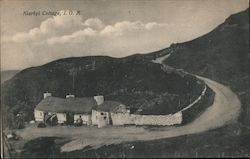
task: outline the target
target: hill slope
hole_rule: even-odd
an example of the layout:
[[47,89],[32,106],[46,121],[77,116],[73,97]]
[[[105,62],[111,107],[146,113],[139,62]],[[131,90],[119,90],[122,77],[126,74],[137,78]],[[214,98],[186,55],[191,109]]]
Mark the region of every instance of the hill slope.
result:
[[249,45],[249,9],[233,15],[228,18],[224,22],[209,33],[194,40],[183,43],[176,44],[172,44],[169,48],[158,51],[144,56],[145,59],[150,59],[171,53],[170,57],[165,60],[164,63],[175,68],[181,68],[189,72],[206,77],[224,84],[228,86],[240,97],[242,104],[244,110],[242,115],[241,121],[249,125],[250,123],[249,89],[249,65],[248,61]]
[[[187,105],[198,97],[202,91],[203,87],[202,83],[197,84],[196,78],[189,75],[182,76],[173,72],[171,73],[166,73],[161,69],[161,65],[135,58],[134,56],[126,58],[117,59],[108,57],[92,57],[72,58],[62,59],[40,66],[26,69],[20,72],[10,80],[3,82],[1,92],[2,102],[8,110],[8,112],[14,115],[21,112],[26,115],[26,120],[31,120],[33,117],[33,108],[43,99],[43,93],[47,91],[51,92],[53,96],[65,98],[65,94],[72,93],[79,97],[92,97],[95,95],[104,95],[106,100],[112,100],[121,102],[132,108],[132,113],[149,114],[167,114],[176,112]],[[73,71],[74,73],[74,87],[73,84]],[[137,110],[142,109],[142,111]]]
[[10,79],[16,74],[20,71],[18,70],[9,70],[5,71],[1,71],[1,83],[2,83]]

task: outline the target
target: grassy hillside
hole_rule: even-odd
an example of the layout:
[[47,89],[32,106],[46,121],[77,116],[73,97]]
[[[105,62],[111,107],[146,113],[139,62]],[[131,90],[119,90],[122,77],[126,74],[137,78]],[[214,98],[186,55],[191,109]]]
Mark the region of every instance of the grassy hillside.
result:
[[5,71],[1,71],[1,83],[2,83],[10,79],[16,74],[20,71],[18,70],[7,70]]
[[[20,72],[10,80],[3,83],[1,91],[2,103],[6,109],[7,108],[6,112],[14,116],[18,113],[22,113],[25,114],[25,121],[33,119],[33,113],[34,107],[43,99],[43,93],[47,91],[51,92],[53,96],[65,98],[65,94],[72,93],[79,97],[91,97],[95,95],[104,95],[106,100],[112,100],[121,102],[131,107],[134,112],[131,113],[152,114],[165,114],[174,113],[187,105],[200,95],[204,84],[197,82],[196,78],[186,74],[184,77],[173,72],[167,74],[161,69],[161,65],[135,58],[135,56],[119,59],[99,56],[101,57],[92,57],[72,58],[62,59],[37,67],[26,69]],[[73,89],[73,79],[72,72],[75,72],[74,85],[75,89]],[[140,113],[138,109],[143,109]]]
[[242,107],[243,109],[240,121],[245,124],[250,125],[249,87],[249,63],[248,59],[249,47],[249,9],[241,12],[233,15],[226,19],[225,22],[218,26],[214,30],[207,34],[191,41],[185,42],[186,43],[173,44],[168,48],[149,54],[144,57],[146,59],[154,58],[160,56],[170,53],[172,55],[163,62],[166,64],[172,66],[175,68],[181,68],[189,72],[210,78],[223,84],[228,86],[239,96],[242,103]]

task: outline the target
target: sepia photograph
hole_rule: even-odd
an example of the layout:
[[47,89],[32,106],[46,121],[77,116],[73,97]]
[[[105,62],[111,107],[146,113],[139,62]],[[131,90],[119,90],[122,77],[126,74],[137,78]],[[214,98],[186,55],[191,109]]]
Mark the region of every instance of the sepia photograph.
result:
[[250,158],[250,85],[249,76],[250,72],[249,31],[249,0],[0,0],[0,22],[1,84],[1,158],[155,158]]

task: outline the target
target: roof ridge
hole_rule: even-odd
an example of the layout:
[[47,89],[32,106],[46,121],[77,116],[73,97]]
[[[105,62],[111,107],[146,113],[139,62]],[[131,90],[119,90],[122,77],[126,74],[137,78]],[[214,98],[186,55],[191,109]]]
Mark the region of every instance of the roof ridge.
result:
[[67,112],[82,113],[91,112],[94,107],[96,107],[97,103],[96,103],[94,98],[89,97],[71,98],[70,98],[52,97],[54,96],[50,97],[48,97],[40,101],[40,102],[36,107],[35,109],[37,110],[53,112]]

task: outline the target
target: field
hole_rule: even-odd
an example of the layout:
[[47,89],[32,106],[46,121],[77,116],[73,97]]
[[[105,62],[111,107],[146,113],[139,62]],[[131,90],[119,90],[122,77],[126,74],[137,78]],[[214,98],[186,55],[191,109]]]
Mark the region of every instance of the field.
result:
[[[95,157],[99,158],[108,157],[124,157],[128,158],[133,157],[198,157],[249,157],[249,152],[250,148],[247,143],[250,139],[250,130],[245,128],[243,132],[241,132],[242,127],[235,124],[198,134],[186,135],[166,139],[162,139],[150,141],[143,141],[127,142],[119,144],[104,145],[97,149],[93,149],[89,146],[83,149],[69,152],[61,152],[61,146],[71,139],[67,137],[39,137],[28,141],[28,142],[13,141],[9,142],[16,148],[15,152],[12,150],[12,156],[19,157],[63,157],[72,158],[81,156],[82,157]],[[21,150],[17,151],[19,147]],[[241,134],[239,137],[239,132]]]

